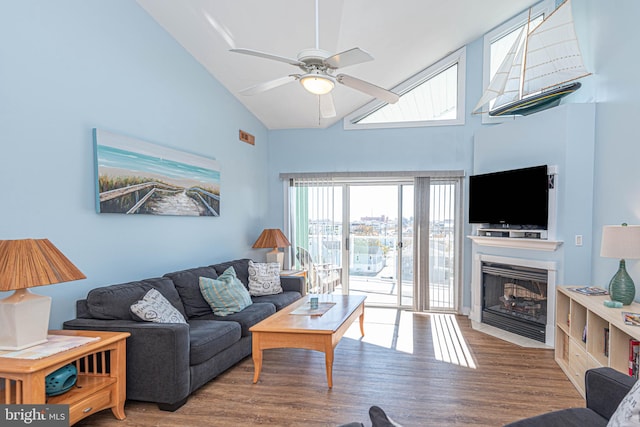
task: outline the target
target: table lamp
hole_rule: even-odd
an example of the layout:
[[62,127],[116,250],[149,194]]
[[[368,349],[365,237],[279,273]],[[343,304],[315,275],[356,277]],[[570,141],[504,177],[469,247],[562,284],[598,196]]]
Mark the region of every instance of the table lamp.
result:
[[604,226],[603,230],[600,256],[604,257],[620,259],[619,268],[611,280],[609,286],[609,292],[611,300],[620,302],[624,305],[629,305],[634,301],[635,293],[635,284],[629,275],[626,270],[625,259],[640,259],[640,226],[630,226],[625,223],[619,226]]
[[0,240],[0,291],[16,290],[13,294],[6,298],[0,300],[0,350],[19,350],[46,342],[47,338],[51,301],[51,297],[31,293],[28,288],[82,279],[86,278],[48,239],[24,239],[20,240]]
[[254,244],[252,248],[273,248],[273,250],[267,253],[267,262],[278,262],[282,271],[284,264],[284,253],[277,248],[282,248],[289,247],[290,243],[283,233],[278,229],[264,229]]

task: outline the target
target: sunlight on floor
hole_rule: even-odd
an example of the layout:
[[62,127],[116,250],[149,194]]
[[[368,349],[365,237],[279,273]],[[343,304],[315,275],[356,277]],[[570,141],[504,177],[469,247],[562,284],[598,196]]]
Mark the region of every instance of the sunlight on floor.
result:
[[399,351],[406,353],[413,354],[413,313],[409,311],[385,308],[367,307],[365,314],[365,336],[361,338],[359,326],[356,326],[357,322],[346,332],[345,337],[362,341],[364,343],[370,344]]
[[469,368],[476,369],[476,365],[461,332],[455,316],[451,314],[429,314],[431,325],[431,330],[435,356],[437,360]]
[[414,315],[428,318],[430,325],[430,331],[435,359],[439,361],[473,369],[477,368],[476,364],[463,336],[454,314],[425,313],[417,313],[409,311],[386,308],[378,308],[372,307],[366,309],[365,318],[365,336],[361,337],[358,322],[354,323],[345,334],[345,338],[354,339],[366,343],[410,354],[414,354]]

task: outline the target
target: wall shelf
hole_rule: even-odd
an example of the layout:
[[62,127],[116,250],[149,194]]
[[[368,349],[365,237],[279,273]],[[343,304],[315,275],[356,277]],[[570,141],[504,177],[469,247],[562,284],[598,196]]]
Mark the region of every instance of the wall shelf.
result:
[[542,239],[501,237],[480,236],[476,235],[471,235],[466,237],[469,237],[474,243],[483,246],[524,249],[546,251],[555,251],[564,242],[560,241]]

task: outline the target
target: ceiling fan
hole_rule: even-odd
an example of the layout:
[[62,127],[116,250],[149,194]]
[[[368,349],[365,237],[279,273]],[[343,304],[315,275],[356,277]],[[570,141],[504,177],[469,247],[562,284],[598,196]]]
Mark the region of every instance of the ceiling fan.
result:
[[305,49],[299,52],[296,59],[281,56],[250,49],[234,48],[229,51],[254,56],[286,63],[299,67],[304,73],[300,74],[292,74],[246,88],[239,92],[244,95],[254,95],[283,85],[293,81],[298,80],[306,90],[315,95],[319,95],[320,111],[321,116],[326,118],[335,117],[336,113],[331,92],[335,86],[336,82],[374,97],[391,104],[396,103],[399,98],[397,94],[378,86],[360,79],[342,73],[334,75],[336,69],[370,61],[374,59],[369,53],[357,47],[338,53],[332,54],[319,48],[318,11],[318,0],[316,0],[315,5],[316,44],[315,48]]

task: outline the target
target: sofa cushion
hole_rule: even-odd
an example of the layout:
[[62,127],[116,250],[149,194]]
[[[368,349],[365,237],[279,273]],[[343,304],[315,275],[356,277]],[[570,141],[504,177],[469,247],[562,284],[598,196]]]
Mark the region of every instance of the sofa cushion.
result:
[[228,322],[209,320],[189,320],[190,330],[189,336],[190,344],[190,366],[197,365],[208,360],[217,354],[230,347],[241,339],[241,329],[240,324],[233,322]]
[[223,274],[229,267],[233,267],[236,273],[237,278],[244,284],[248,290],[249,280],[248,274],[249,259],[239,259],[223,263],[217,264],[212,266],[219,275]]
[[504,427],[583,427],[587,426],[594,427],[605,427],[607,424],[607,420],[588,408],[570,408],[547,413],[508,424]]
[[172,280],[184,306],[184,310],[188,318],[199,316],[211,313],[211,308],[201,293],[199,285],[199,278],[204,277],[214,279],[218,277],[216,270],[211,267],[199,267],[188,269],[165,274],[164,277],[168,277]]
[[243,337],[248,336],[251,334],[249,330],[252,326],[268,317],[276,312],[275,306],[270,303],[254,303],[238,313],[234,313],[226,316],[217,316],[212,313],[208,315],[198,317],[198,320],[220,320],[236,322],[241,326],[241,332]]
[[280,267],[279,263],[255,263],[250,260],[248,267],[249,282],[248,286],[249,292],[252,296],[257,296],[278,294],[283,292],[280,280]]
[[237,278],[233,267],[229,267],[225,272],[216,279],[212,279],[201,277],[199,281],[200,289],[203,296],[210,306],[214,314],[218,316],[226,316],[240,311],[252,304],[252,301],[248,291],[241,282]]
[[298,292],[291,292],[287,291],[279,294],[273,295],[256,296],[252,296],[253,303],[273,303],[278,311],[292,303],[297,300],[301,298],[301,294]]
[[86,298],[88,311],[93,318],[105,320],[140,320],[130,312],[130,306],[139,300],[151,289],[156,289],[185,317],[185,310],[180,297],[172,281],[168,278],[162,278],[154,278],[97,288],[90,290]]
[[187,323],[182,315],[160,292],[155,289],[150,289],[142,299],[131,305],[130,309],[136,317],[143,321],[147,321],[157,323]]

